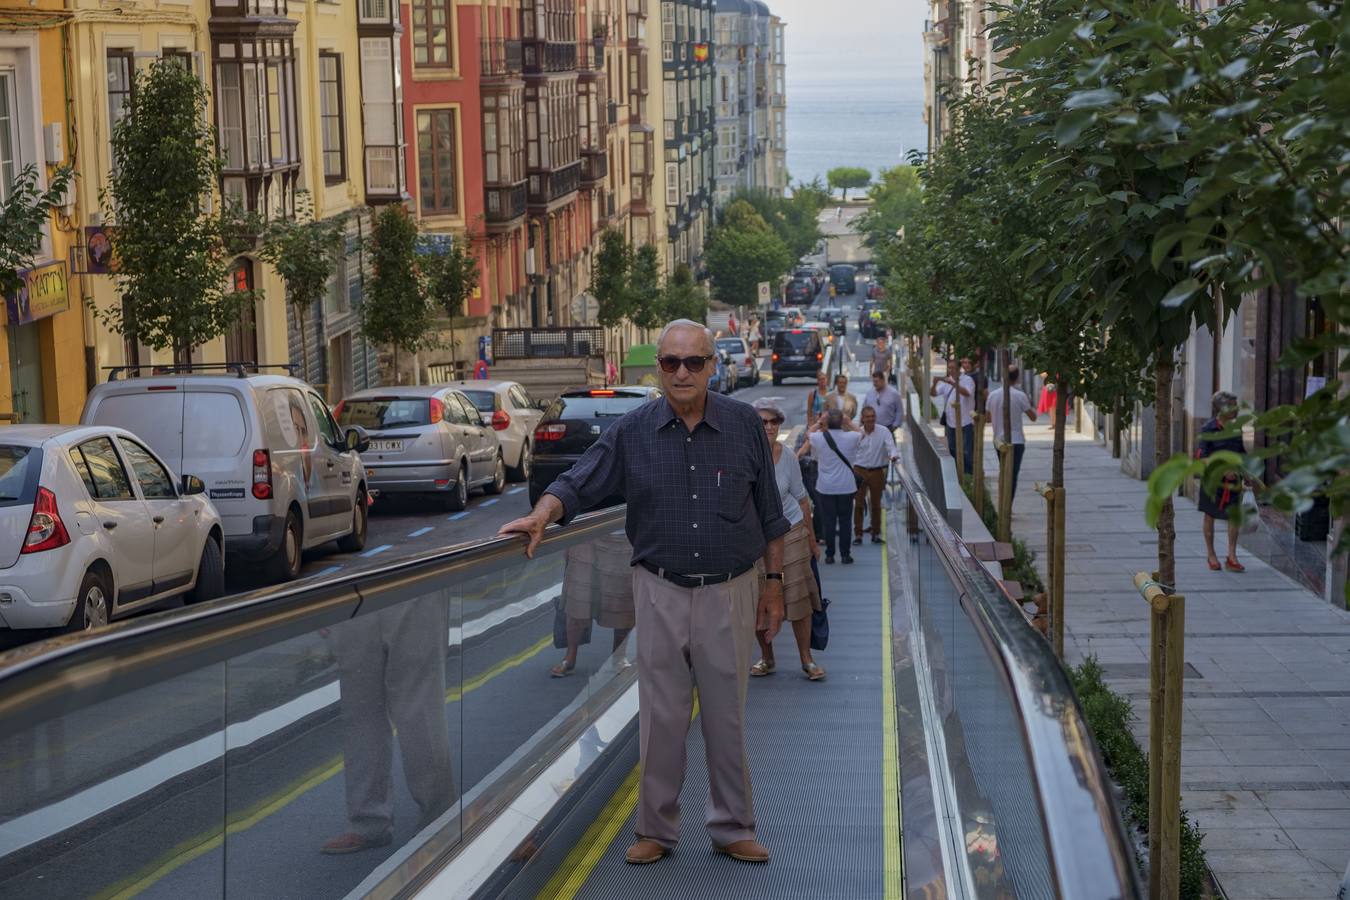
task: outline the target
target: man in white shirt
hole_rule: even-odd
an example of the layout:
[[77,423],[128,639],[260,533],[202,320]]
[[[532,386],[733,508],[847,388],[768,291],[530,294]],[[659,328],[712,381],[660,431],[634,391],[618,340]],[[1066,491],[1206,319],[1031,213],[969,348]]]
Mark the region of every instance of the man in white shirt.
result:
[[974,470],[974,433],[973,416],[976,404],[974,379],[968,374],[970,360],[962,357],[959,380],[953,373],[957,371],[956,362],[952,358],[947,361],[948,376],[934,376],[930,390],[930,396],[938,399],[940,419],[945,429],[948,448],[952,458],[956,459],[956,394],[960,395],[960,427],[962,438],[965,474],[970,475]]
[[874,545],[884,543],[881,533],[881,498],[886,482],[886,476],[890,463],[897,455],[894,437],[890,430],[876,427],[876,410],[872,407],[865,407],[861,416],[862,431],[854,459],[854,471],[865,480],[854,500],[854,545],[862,545],[864,506],[869,506],[871,540]]
[[810,426],[807,441],[797,453],[803,457],[808,449],[818,464],[817,493],[822,512],[826,553],[825,564],[834,564],[837,537],[842,564],[853,563],[848,535],[849,521],[857,488],[853,467],[861,432],[837,409],[830,409]]
[[[1026,443],[1022,419],[1023,415],[1031,422],[1037,421],[1037,415],[1029,398],[1017,385],[1020,377],[1020,369],[1014,366],[1009,369],[1008,376],[1011,396],[1010,407],[1012,426],[1013,467],[1012,478],[1012,490],[1015,494]],[[986,408],[993,425],[995,440],[1004,441],[1004,389],[1000,387],[989,394],[986,403]]]

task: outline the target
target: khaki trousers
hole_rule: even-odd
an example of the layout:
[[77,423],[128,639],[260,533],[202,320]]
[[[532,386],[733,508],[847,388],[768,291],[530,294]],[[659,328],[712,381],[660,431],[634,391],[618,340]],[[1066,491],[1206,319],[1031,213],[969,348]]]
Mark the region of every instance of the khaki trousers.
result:
[[686,740],[693,710],[693,690],[697,686],[709,781],[706,826],[714,844],[719,847],[756,836],[749,767],[745,747],[744,713],[759,588],[758,571],[752,570],[726,583],[703,588],[681,588],[635,565],[636,657],[639,677],[641,778],[636,834],[671,848],[679,839],[679,798],[686,769]]
[[855,466],[855,472],[864,479],[864,485],[857,491],[854,507],[854,536],[860,540],[863,533],[864,504],[870,499],[870,533],[874,536],[881,536],[881,499],[885,487],[887,471],[885,468],[870,470]]

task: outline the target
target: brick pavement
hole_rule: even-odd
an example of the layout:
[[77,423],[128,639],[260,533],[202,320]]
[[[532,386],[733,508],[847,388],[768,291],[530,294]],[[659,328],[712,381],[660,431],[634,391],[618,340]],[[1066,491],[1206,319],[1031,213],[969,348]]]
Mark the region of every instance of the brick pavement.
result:
[[[1350,859],[1350,612],[1338,611],[1288,577],[1238,547],[1246,573],[1212,572],[1207,568],[1199,513],[1190,501],[1177,500],[1177,577],[1186,601],[1186,670],[1182,770],[1183,804],[1203,831],[1208,862],[1231,900],[1334,897]],[[1112,686],[1135,704],[1135,738],[1147,748],[1148,609],[1132,586],[1133,573],[1156,568],[1155,534],[1142,519],[1147,485],[1123,474],[1107,449],[1071,431],[1066,444],[1065,480],[1067,493],[1066,654],[1071,664],[1095,653]],[[1043,422],[1027,426],[1028,445],[1014,507],[1014,533],[1036,552],[1044,574],[1045,506],[1032,485],[1050,478],[1051,431]],[[984,462],[992,484],[996,479],[997,463],[989,440]],[[1222,557],[1224,533],[1220,525],[1218,550]]]

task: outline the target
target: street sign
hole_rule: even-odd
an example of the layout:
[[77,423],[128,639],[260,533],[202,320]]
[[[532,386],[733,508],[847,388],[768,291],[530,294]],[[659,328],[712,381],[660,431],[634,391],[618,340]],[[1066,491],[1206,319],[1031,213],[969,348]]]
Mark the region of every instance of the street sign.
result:
[[771,287],[769,282],[760,282],[758,285],[758,301],[759,305],[764,306],[769,304],[771,300]]

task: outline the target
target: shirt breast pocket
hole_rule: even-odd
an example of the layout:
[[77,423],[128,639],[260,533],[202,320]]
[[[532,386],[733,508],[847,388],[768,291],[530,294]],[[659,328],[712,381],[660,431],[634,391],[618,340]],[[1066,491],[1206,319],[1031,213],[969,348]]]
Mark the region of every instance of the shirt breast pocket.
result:
[[728,522],[740,522],[745,518],[752,505],[749,476],[746,470],[736,467],[720,469],[717,474],[716,501],[716,510],[719,517]]

